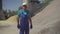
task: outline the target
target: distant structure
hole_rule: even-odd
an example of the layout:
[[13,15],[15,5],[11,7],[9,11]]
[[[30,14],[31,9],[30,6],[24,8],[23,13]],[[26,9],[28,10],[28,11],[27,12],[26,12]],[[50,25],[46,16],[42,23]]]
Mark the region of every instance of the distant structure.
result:
[[23,0],[23,3],[35,2],[38,2],[38,0]]
[[4,19],[4,15],[2,9],[2,0],[0,0],[0,20]]
[[0,9],[2,9],[2,0],[0,0]]

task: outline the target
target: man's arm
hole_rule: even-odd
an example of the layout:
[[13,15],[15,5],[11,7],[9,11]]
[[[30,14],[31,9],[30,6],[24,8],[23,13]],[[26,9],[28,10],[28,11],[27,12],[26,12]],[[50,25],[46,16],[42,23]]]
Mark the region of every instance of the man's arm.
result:
[[19,23],[19,15],[17,18],[17,26]]
[[19,15],[17,18],[17,28],[19,29],[20,28],[19,19]]
[[29,19],[30,23],[30,27],[32,30],[32,22],[31,17]]
[[32,25],[32,23],[31,16],[29,20],[31,25]]
[[18,11],[17,20],[17,25],[19,25],[20,18],[19,14],[20,16],[20,10]]

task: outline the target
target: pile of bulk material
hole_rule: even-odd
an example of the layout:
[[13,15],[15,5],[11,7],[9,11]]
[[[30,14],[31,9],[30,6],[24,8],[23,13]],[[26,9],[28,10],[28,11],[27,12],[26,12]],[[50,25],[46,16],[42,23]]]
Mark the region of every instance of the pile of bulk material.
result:
[[17,15],[16,15],[14,16],[13,16],[9,18],[6,20],[4,20],[0,21],[0,26],[6,26],[12,24],[17,23]]
[[17,21],[17,15],[16,15],[14,16],[13,16],[7,19],[6,22],[7,22],[10,23],[8,22],[12,23],[16,23]]

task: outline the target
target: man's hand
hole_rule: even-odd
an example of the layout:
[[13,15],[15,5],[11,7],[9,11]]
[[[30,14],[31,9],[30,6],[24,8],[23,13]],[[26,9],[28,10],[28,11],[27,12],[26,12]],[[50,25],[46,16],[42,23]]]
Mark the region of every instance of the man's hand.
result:
[[32,30],[33,27],[31,23],[30,27]]
[[18,23],[17,28],[20,29],[20,25]]

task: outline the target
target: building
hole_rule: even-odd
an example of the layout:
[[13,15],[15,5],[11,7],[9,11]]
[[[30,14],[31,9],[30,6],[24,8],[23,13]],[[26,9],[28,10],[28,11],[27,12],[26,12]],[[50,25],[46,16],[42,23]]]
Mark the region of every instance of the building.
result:
[[0,20],[4,19],[4,16],[2,8],[2,0],[0,0]]

